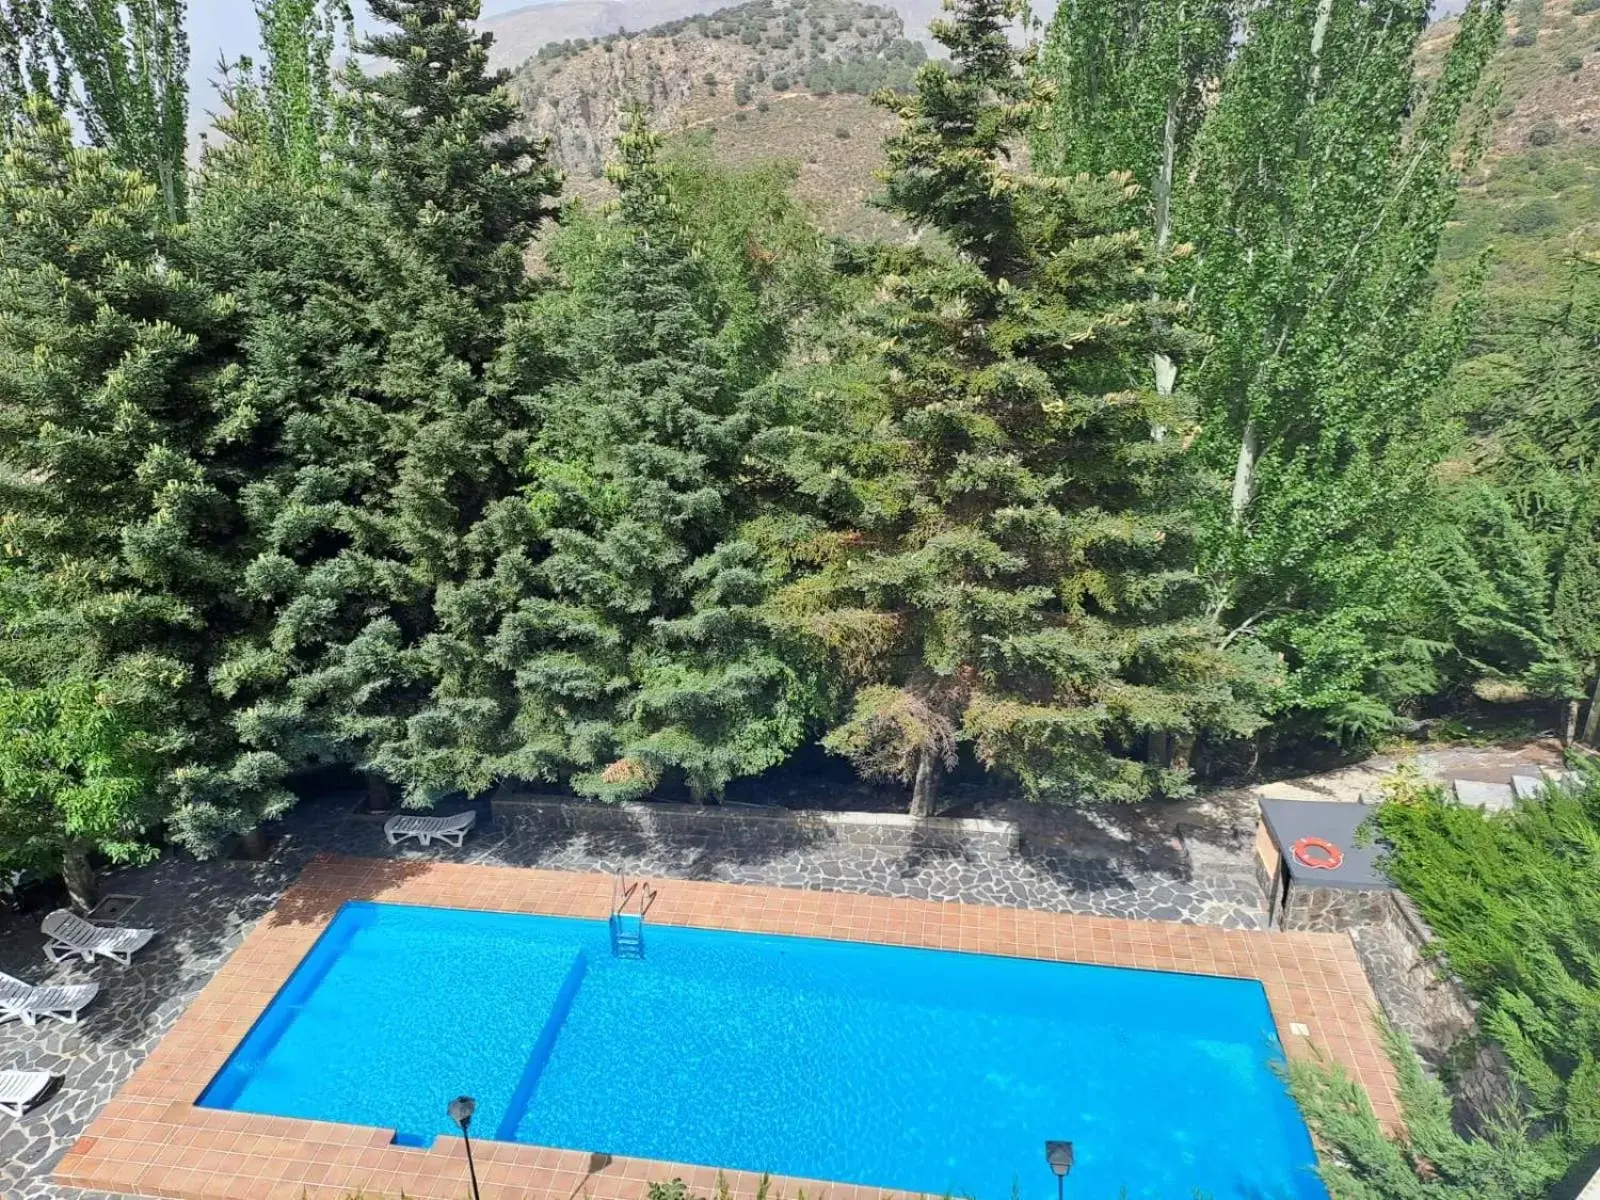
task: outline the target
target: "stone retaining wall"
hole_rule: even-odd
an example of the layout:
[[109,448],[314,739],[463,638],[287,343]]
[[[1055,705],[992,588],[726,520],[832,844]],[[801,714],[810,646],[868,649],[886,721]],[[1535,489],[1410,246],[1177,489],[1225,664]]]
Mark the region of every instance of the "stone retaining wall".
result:
[[611,804],[589,803],[502,787],[490,798],[494,815],[515,815],[554,827],[581,832],[632,832],[660,840],[694,839],[779,847],[824,841],[899,849],[923,848],[997,856],[1014,854],[1020,842],[1018,827],[1010,821],[964,818],[914,818],[904,814],[819,811],[725,804],[703,805],[639,802]]
[[1366,972],[1389,1022],[1406,1035],[1429,1068],[1448,1077],[1461,1125],[1479,1128],[1514,1098],[1508,1065],[1496,1046],[1477,1043],[1477,1005],[1438,958],[1428,952],[1434,935],[1410,899],[1398,890],[1381,894],[1387,903],[1374,908],[1370,919],[1358,921],[1348,927]]

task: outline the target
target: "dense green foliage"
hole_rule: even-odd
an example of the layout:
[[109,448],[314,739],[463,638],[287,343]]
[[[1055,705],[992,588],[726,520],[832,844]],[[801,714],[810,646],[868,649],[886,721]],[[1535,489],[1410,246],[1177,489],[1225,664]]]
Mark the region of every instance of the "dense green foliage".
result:
[[986,1],[965,6],[961,22],[938,27],[953,65],[923,67],[915,95],[881,97],[903,123],[888,145],[887,206],[918,229],[934,229],[966,253],[961,263],[919,252],[888,256],[874,296],[851,317],[877,352],[868,410],[876,419],[796,454],[805,491],[833,479],[828,532],[812,549],[818,565],[786,597],[794,610],[850,672],[847,717],[824,740],[868,773],[914,784],[913,812],[931,812],[938,779],[963,742],[1035,797],[1131,799],[1183,790],[1184,778],[1144,752],[1152,735],[1249,732],[1252,712],[1237,692],[1246,672],[1210,635],[1193,560],[1182,430],[1189,420],[1181,398],[1159,394],[1148,380],[1148,355],[1182,350],[1174,306],[1152,299],[1153,266],[1144,238],[1120,230],[1126,180],[1062,181],[1022,177],[1004,159],[1005,143],[1026,127],[1040,93],[1005,38],[1014,7]]
[[1537,800],[1520,803],[1514,811],[1491,815],[1449,804],[1427,791],[1411,802],[1386,804],[1378,813],[1378,827],[1389,846],[1388,869],[1430,923],[1451,969],[1481,1004],[1480,1025],[1506,1052],[1536,1119],[1553,1124],[1573,1160],[1600,1142],[1600,964],[1595,959],[1592,934],[1600,911],[1600,780],[1591,774],[1584,786],[1545,790]]
[[[1038,799],[1124,801],[1185,792],[1192,754],[1302,722],[1357,734],[1387,727],[1392,707],[1469,678],[1495,677],[1574,705],[1596,673],[1590,277],[1493,387],[1440,399],[1463,327],[1433,296],[1430,272],[1500,10],[1478,0],[1428,85],[1409,83],[1422,7],[1398,1],[1159,6],[1080,0],[1061,9],[1039,62],[1008,39],[1014,4],[963,0],[937,29],[948,63],[897,43],[893,15],[857,6],[755,4],[684,23],[678,33],[888,45],[870,72],[818,85],[868,87],[900,123],[888,146],[882,205],[923,237],[917,248],[829,246],[788,195],[792,172],[718,169],[692,144],[668,152],[637,117],[614,150],[615,204],[554,210],[558,184],[471,27],[475,3],[372,0],[377,32],[346,57],[350,13],[339,0],[260,0],[263,56],[229,67],[223,117],[193,172],[172,156],[165,115],[182,105],[174,4],[107,8],[94,80],[81,61],[88,0],[49,9],[14,0],[2,12],[18,40],[0,66],[10,130],[0,174],[0,487],[3,491],[5,678],[28,693],[86,680],[141,731],[152,793],[85,838],[119,854],[154,815],[182,843],[206,853],[282,811],[289,772],[343,761],[415,806],[514,777],[544,778],[598,798],[718,793],[812,740],[912,789],[914,812],[933,810],[940,776],[966,757]],[[74,146],[63,98],[97,146]],[[1031,136],[1039,171],[1012,158]]]
[[1505,812],[1490,814],[1449,802],[1439,789],[1402,776],[1373,818],[1373,835],[1382,839],[1387,871],[1413,900],[1433,931],[1439,960],[1477,1001],[1479,1030],[1503,1055],[1515,1087],[1515,1111],[1477,1115],[1484,1127],[1465,1137],[1454,1123],[1451,1101],[1440,1083],[1427,1077],[1402,1036],[1386,1030],[1390,1057],[1396,1066],[1407,1133],[1402,1141],[1381,1129],[1360,1089],[1339,1071],[1314,1062],[1301,1062],[1290,1071],[1295,1094],[1327,1148],[1322,1170],[1334,1200],[1384,1200],[1428,1196],[1520,1200],[1550,1195],[1558,1180],[1583,1182],[1584,1164],[1600,1141],[1600,965],[1595,956],[1593,934],[1600,912],[1600,774],[1588,766],[1577,784],[1549,789]]
[[1201,419],[1199,457],[1232,487],[1216,486],[1201,504],[1202,554],[1216,618],[1226,631],[1261,638],[1290,668],[1273,704],[1281,721],[1359,739],[1383,732],[1394,709],[1454,683],[1452,641],[1414,518],[1431,502],[1432,467],[1450,447],[1426,419],[1425,399],[1438,390],[1462,343],[1462,316],[1434,303],[1434,253],[1475,139],[1464,119],[1500,33],[1500,4],[1470,3],[1441,65],[1427,84],[1415,82],[1411,65],[1429,8],[1425,2],[1284,0],[1237,10],[1223,4],[1144,5],[1083,0],[1059,8],[1041,59],[1059,95],[1034,141],[1035,153],[1061,170],[1099,170],[1120,159],[1148,189],[1147,221],[1161,243],[1194,249],[1172,272],[1175,285],[1194,298],[1188,317],[1205,346],[1185,367],[1157,362],[1197,397]]
[[1321,1174],[1332,1200],[1544,1200],[1564,1168],[1554,1145],[1533,1138],[1524,1119],[1504,1116],[1479,1136],[1462,1137],[1455,1128],[1452,1101],[1440,1081],[1429,1076],[1402,1034],[1384,1025],[1385,1049],[1393,1066],[1406,1128],[1405,1138],[1390,1137],[1377,1121],[1364,1090],[1340,1067],[1303,1059],[1290,1065],[1292,1092],[1322,1143]]
[[72,147],[69,123],[46,101],[35,101],[21,119],[0,168],[0,261],[5,299],[0,328],[0,442],[7,574],[8,676],[18,685],[47,687],[60,676],[120,677],[166,713],[160,738],[174,829],[203,843],[218,813],[271,814],[288,801],[275,782],[283,767],[274,754],[255,752],[233,736],[226,703],[210,686],[209,674],[251,613],[235,587],[250,553],[238,500],[253,478],[248,447],[219,438],[245,401],[230,359],[237,302],[201,278],[186,239],[167,225],[157,188],[101,150]]
[[133,861],[155,851],[144,838],[161,817],[153,748],[128,697],[116,698],[104,682],[70,675],[37,687],[21,686],[0,678],[0,871],[51,871],[61,867],[76,903],[93,905],[94,893],[90,853],[96,851],[117,862]]

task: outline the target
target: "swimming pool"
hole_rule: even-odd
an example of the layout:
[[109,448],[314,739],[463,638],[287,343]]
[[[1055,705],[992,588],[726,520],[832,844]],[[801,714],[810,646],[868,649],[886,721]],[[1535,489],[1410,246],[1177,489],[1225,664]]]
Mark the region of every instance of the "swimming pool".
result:
[[201,1106],[391,1128],[401,1143],[421,1146],[453,1131],[444,1109],[461,1092],[477,1097],[477,1137],[991,1200],[1052,1200],[1056,1188],[1042,1157],[1046,1138],[1072,1139],[1077,1153],[1068,1193],[1078,1197],[1229,1198],[1325,1200],[1308,1134],[1272,1065],[1281,1055],[1263,990],[1254,982],[824,940],[649,926],[643,959],[614,956],[606,922],[350,902],[343,908],[200,1098]]

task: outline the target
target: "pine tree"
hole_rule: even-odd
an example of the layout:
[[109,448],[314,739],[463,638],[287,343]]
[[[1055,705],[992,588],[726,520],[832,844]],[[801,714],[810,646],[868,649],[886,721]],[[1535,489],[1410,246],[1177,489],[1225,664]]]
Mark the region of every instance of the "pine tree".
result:
[[[509,131],[516,112],[499,76],[487,72],[486,39],[469,28],[476,4],[377,3],[375,13],[398,26],[363,43],[361,52],[390,60],[383,74],[352,66],[337,112],[348,139],[342,158],[323,165],[324,185],[276,162],[304,162],[277,128],[295,124],[270,87],[254,95],[262,115],[239,114],[238,143],[218,151],[205,203],[217,221],[210,242],[233,286],[262,300],[252,311],[250,387],[272,464],[246,496],[262,548],[245,579],[253,598],[276,613],[272,627],[232,647],[224,682],[244,703],[251,736],[294,748],[295,757],[344,757],[370,769],[377,792],[398,781],[410,803],[427,803],[449,790],[487,786],[486,751],[512,702],[504,688],[485,701],[483,671],[459,625],[475,621],[474,597],[502,571],[501,551],[519,517],[514,496],[533,426],[526,403],[494,375],[509,306],[525,294],[523,249],[547,211],[555,182],[537,146]],[[327,41],[299,36],[286,40],[312,61],[272,63],[269,78],[318,79]]]
[[859,316],[881,357],[875,427],[864,442],[855,430],[801,487],[815,493],[821,476],[853,473],[853,524],[810,541],[821,567],[792,586],[778,604],[825,646],[852,678],[848,715],[824,741],[868,772],[912,784],[912,813],[927,815],[963,740],[987,766],[1015,777],[1032,797],[1131,800],[1183,790],[1184,770],[1140,758],[1149,735],[1247,731],[1254,721],[1242,696],[1248,675],[1223,651],[1201,612],[1187,502],[1183,397],[1162,395],[1146,383],[1148,354],[1186,352],[1174,305],[1155,299],[1149,239],[1127,228],[1128,177],[1046,181],[1007,169],[1004,149],[1048,95],[1004,37],[1015,6],[993,0],[963,0],[935,31],[951,52],[951,66],[923,66],[914,96],[880,98],[900,115],[903,129],[888,142],[890,204],[915,225],[937,229],[963,252],[956,264],[916,251],[890,257],[877,277],[877,296]]
[[73,148],[71,126],[48,102],[34,99],[13,128],[0,171],[0,384],[7,400],[0,412],[4,545],[13,569],[6,575],[7,676],[16,686],[46,688],[66,678],[107,679],[148,718],[171,830],[199,851],[281,809],[289,797],[277,784],[283,762],[239,743],[207,679],[221,644],[246,620],[234,586],[251,551],[237,501],[251,464],[221,436],[239,399],[231,327],[235,303],[192,274],[190,244],[169,226],[157,188],[101,150]]
[[644,795],[676,771],[696,799],[714,797],[730,779],[777,764],[802,737],[805,688],[760,608],[771,582],[758,547],[737,535],[747,501],[740,464],[757,419],[743,391],[773,364],[774,338],[752,332],[720,295],[712,269],[690,240],[657,157],[659,140],[635,111],[608,172],[620,191],[613,225],[566,266],[569,289],[546,315],[547,340],[562,364],[543,401],[546,428],[533,456],[529,501],[550,552],[533,570],[539,589],[504,623],[499,654],[517,669],[524,773],[567,773],[578,791],[610,800]]

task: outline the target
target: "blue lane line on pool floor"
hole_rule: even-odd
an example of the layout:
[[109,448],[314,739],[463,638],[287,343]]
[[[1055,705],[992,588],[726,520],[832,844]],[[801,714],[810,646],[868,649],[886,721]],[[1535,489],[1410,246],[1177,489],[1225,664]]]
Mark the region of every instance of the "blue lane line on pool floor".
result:
[[518,1128],[534,1096],[541,1073],[549,1060],[555,1044],[588,969],[588,955],[581,948],[576,951],[572,965],[557,995],[549,1017],[544,1025],[494,1136],[498,1140],[514,1142]]

